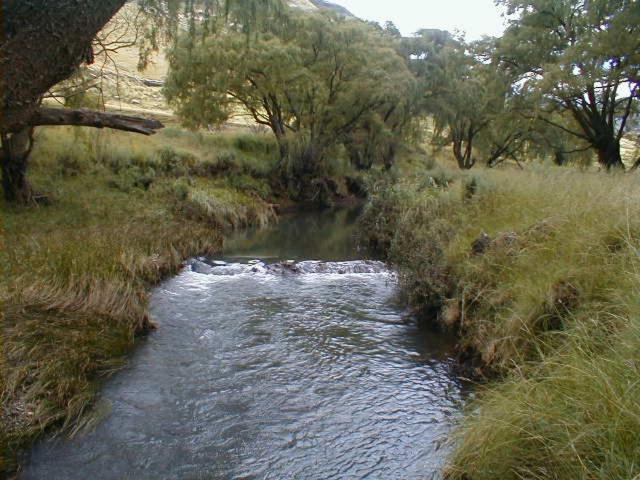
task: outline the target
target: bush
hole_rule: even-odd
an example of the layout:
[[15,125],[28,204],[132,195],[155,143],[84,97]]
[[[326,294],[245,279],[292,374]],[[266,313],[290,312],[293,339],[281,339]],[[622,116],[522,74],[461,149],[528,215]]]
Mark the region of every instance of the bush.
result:
[[69,177],[76,176],[87,172],[90,168],[91,164],[90,159],[91,157],[88,149],[85,144],[80,143],[76,145],[68,144],[68,149],[59,153],[57,160],[58,170],[61,175]]
[[262,134],[237,134],[232,140],[233,147],[245,153],[250,153],[260,155],[268,155],[276,153],[277,149],[277,146],[274,139],[270,136]]
[[178,177],[188,175],[191,171],[196,166],[198,161],[194,154],[184,151],[178,151],[169,146],[165,146],[156,152],[157,160],[159,167],[164,174]]
[[271,198],[273,194],[270,185],[265,180],[244,174],[239,175],[234,175],[229,177],[228,179],[230,186],[240,191],[250,195],[254,195],[264,200],[267,200]]

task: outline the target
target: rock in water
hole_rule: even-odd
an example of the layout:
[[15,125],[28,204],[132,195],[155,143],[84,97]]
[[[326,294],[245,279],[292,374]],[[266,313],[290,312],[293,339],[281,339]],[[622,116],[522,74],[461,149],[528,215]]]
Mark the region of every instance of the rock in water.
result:
[[199,260],[193,260],[190,265],[192,270],[193,271],[200,274],[205,274],[207,275],[213,273],[213,267]]

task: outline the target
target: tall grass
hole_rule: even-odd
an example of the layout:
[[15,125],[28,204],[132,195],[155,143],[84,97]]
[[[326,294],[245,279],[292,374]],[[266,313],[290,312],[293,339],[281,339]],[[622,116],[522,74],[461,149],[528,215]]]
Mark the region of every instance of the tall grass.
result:
[[463,174],[440,169],[420,173],[404,181],[381,189],[370,205],[365,220],[370,240],[382,248],[401,269],[404,290],[410,302],[441,327],[459,332],[461,356],[478,374],[496,378],[480,391],[460,429],[449,475],[455,479],[589,478],[628,479],[640,474],[640,425],[637,371],[640,359],[640,327],[637,295],[640,236],[640,181],[635,176],[595,174],[542,167],[533,171],[481,171]]
[[[204,158],[215,153],[212,149],[213,139],[195,142],[189,136],[180,143],[165,137],[141,140],[134,136],[48,128],[40,133],[32,162],[31,180],[36,188],[49,194],[51,205],[27,209],[0,205],[3,220],[0,291],[1,308],[0,398],[2,402],[0,437],[0,475],[14,470],[18,451],[54,424],[73,434],[80,426],[102,379],[122,366],[138,335],[155,327],[147,311],[149,286],[180,270],[183,260],[191,255],[212,253],[221,247],[223,230],[245,226],[262,225],[274,219],[271,207],[256,194],[230,185],[228,171],[212,173],[202,167]],[[226,148],[236,140],[232,136],[218,141]],[[235,171],[246,172],[240,164]]]

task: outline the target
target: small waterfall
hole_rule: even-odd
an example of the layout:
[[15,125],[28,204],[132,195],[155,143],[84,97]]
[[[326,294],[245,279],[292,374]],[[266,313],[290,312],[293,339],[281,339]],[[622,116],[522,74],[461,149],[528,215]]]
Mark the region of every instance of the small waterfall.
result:
[[389,269],[383,262],[368,260],[345,261],[341,262],[321,261],[295,261],[291,260],[268,263],[256,259],[245,263],[227,263],[222,261],[212,260],[201,257],[188,262],[191,270],[199,274],[212,275],[266,274],[273,275],[299,275],[322,274],[371,274],[390,273]]

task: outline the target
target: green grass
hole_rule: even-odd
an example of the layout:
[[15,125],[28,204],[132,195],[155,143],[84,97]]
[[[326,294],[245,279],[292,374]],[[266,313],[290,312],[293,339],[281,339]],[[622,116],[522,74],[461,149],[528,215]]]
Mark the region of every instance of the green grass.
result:
[[378,187],[363,223],[370,239],[400,267],[403,289],[410,303],[432,321],[459,334],[459,354],[476,373],[494,379],[481,388],[457,434],[449,474],[451,479],[634,479],[640,474],[640,399],[638,369],[640,365],[640,315],[637,272],[640,267],[640,179],[630,174],[609,175],[540,167],[528,171],[510,170],[463,173],[439,168],[415,172],[399,182]]
[[[40,130],[32,160],[30,178],[36,189],[48,193],[51,205],[34,208],[16,208],[2,204],[2,236],[0,294],[3,315],[1,320],[0,395],[2,402],[0,438],[0,476],[15,470],[18,452],[51,427],[61,427],[69,434],[81,427],[102,379],[123,366],[137,336],[154,327],[147,311],[149,286],[179,271],[183,260],[193,255],[211,253],[220,248],[223,230],[253,225],[263,225],[275,218],[272,209],[256,189],[270,195],[266,180],[251,176],[252,188],[231,185],[234,178],[260,168],[267,172],[272,158],[262,138],[239,141],[251,154],[251,170],[235,135],[203,136],[172,132],[149,139],[125,134],[54,128]],[[234,158],[224,168],[211,171],[202,165],[219,151],[234,152]],[[261,158],[268,166],[259,165]]]

